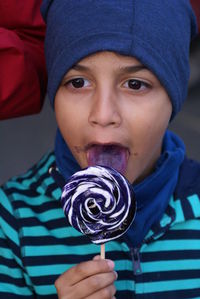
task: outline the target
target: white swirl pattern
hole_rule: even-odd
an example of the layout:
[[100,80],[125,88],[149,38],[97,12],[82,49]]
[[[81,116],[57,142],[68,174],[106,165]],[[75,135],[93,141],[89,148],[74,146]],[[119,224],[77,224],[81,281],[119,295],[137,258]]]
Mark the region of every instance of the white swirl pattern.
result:
[[93,167],[89,167],[76,173],[72,176],[64,187],[61,199],[62,206],[65,214],[70,224],[76,229],[90,238],[93,243],[98,244],[102,244],[106,242],[117,238],[124,234],[131,224],[135,216],[136,208],[135,198],[132,186],[129,183],[122,175],[115,170],[108,167],[95,166]]

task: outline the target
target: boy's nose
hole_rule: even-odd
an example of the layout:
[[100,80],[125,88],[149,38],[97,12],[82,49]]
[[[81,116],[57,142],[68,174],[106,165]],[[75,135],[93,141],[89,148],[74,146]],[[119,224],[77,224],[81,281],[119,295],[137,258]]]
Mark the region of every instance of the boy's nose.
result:
[[105,92],[96,94],[92,100],[91,111],[90,109],[89,120],[90,124],[104,127],[109,126],[117,127],[120,126],[122,120],[121,116],[120,109],[116,102],[117,101],[116,96],[110,93],[106,93]]

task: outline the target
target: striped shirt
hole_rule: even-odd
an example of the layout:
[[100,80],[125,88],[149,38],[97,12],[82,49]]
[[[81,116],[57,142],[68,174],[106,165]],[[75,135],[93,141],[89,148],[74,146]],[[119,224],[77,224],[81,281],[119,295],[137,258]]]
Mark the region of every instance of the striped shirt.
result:
[[[68,224],[60,204],[61,189],[50,175],[48,171],[51,166],[56,164],[54,154],[50,153],[24,175],[10,179],[0,190],[0,298],[46,298],[50,299],[57,298],[54,282],[60,274],[78,263],[92,259],[100,250],[98,245],[91,244],[87,237],[82,235]],[[188,173],[187,180],[183,182],[171,198],[167,209],[160,222],[152,227],[140,248],[134,248],[127,239],[126,235],[115,241],[107,242],[106,247],[106,257],[115,261],[115,269],[118,273],[118,278],[115,283],[117,290],[116,299],[146,298],[155,299],[160,298],[165,299],[200,298],[200,185],[196,188],[195,178]],[[188,172],[187,166],[183,173]]]

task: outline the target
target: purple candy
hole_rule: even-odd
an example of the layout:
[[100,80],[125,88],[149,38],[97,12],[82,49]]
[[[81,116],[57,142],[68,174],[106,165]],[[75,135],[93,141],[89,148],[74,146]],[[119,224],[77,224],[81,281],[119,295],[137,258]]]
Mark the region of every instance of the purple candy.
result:
[[90,238],[93,243],[100,244],[116,239],[125,233],[131,224],[135,216],[136,210],[136,203],[133,189],[125,177],[115,170],[109,167],[91,166],[74,174],[64,187],[61,199],[62,206],[65,214],[70,224],[76,229]]

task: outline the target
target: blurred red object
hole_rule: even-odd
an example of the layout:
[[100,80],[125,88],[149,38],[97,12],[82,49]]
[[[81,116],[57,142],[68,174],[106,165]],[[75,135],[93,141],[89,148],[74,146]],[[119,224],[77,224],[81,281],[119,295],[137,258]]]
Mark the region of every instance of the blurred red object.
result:
[[198,24],[199,34],[200,32],[200,0],[190,0],[192,6],[196,15],[197,20]]
[[0,120],[37,113],[41,110],[44,100],[46,90],[47,78],[45,65],[44,52],[45,25],[41,16],[40,11],[41,0],[30,0],[26,1],[10,0],[0,2]]

